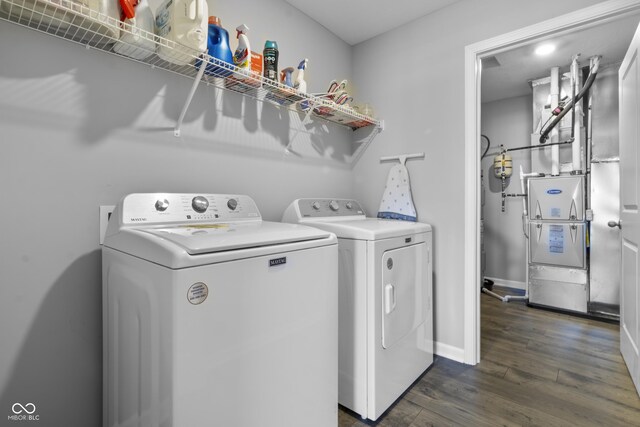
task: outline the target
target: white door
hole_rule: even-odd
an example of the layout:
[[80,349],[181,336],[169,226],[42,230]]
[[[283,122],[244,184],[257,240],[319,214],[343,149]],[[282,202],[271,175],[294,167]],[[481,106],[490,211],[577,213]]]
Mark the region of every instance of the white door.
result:
[[620,69],[619,76],[620,118],[620,157],[621,179],[620,217],[622,248],[622,259],[620,309],[620,345],[622,355],[631,375],[636,388],[640,394],[640,285],[638,276],[640,261],[639,253],[640,241],[640,221],[638,185],[639,146],[640,140],[640,67],[637,56],[640,52],[640,26],[628,50]]

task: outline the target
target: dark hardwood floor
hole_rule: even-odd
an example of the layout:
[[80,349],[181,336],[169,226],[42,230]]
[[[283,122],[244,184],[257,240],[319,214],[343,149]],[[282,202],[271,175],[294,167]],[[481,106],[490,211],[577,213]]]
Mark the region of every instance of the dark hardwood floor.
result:
[[372,425],[402,427],[447,426],[451,425],[474,426],[640,426],[640,401],[619,352],[619,325],[532,308],[518,302],[504,303],[483,294],[481,301],[481,363],[473,367],[437,357],[432,367],[396,404],[375,423],[362,421],[359,416],[341,407],[339,411],[339,427]]

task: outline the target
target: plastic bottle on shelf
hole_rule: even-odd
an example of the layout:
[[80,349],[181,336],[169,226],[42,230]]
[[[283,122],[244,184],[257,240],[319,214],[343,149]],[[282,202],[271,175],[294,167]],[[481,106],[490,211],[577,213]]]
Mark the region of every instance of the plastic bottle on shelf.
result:
[[135,7],[132,0],[120,0],[120,4],[125,18],[124,23],[129,25],[124,25],[120,33],[120,40],[112,47],[115,52],[138,60],[142,60],[152,55],[156,49],[156,44],[153,39],[154,25],[154,18],[147,0],[139,0]]
[[304,79],[304,75],[305,71],[308,61],[306,58],[300,62],[298,66],[298,72],[295,80],[294,87],[299,91],[303,93],[307,93],[307,84]]
[[[176,44],[163,42],[159,43],[158,54],[160,58],[178,65],[187,65],[193,62],[195,56],[207,50],[207,38],[208,30],[207,26],[208,6],[206,0],[165,0],[156,11],[156,34]],[[181,46],[188,48],[181,50]]]
[[[221,24],[221,20],[215,16],[210,16],[208,20],[208,32],[207,47],[209,56],[210,56],[231,65],[234,63],[233,56],[229,43],[229,36],[227,30],[224,29]],[[205,70],[205,74],[217,77],[226,77],[234,73],[229,69],[213,65],[208,65]],[[197,61],[196,67],[200,67],[200,61]]]
[[263,55],[264,64],[263,75],[266,78],[276,81],[278,80],[278,57],[279,55],[277,42],[266,40]]
[[292,75],[294,71],[294,67],[288,67],[280,71],[280,82],[284,85],[289,87],[293,87],[294,83],[293,85]]
[[[252,58],[249,40],[246,34],[249,29],[244,23],[236,28],[238,42],[238,46],[233,56],[233,63],[238,67],[241,74],[249,75],[252,64]],[[237,78],[242,78],[242,75],[238,75]]]

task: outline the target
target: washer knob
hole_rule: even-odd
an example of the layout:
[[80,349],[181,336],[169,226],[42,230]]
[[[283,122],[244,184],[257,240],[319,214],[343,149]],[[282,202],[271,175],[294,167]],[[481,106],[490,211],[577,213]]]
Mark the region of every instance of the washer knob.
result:
[[317,201],[315,201],[314,203],[313,201],[312,208],[317,211],[318,210],[320,210],[320,203]]
[[209,205],[208,201],[205,197],[201,196],[197,196],[192,199],[192,206],[193,210],[199,213],[204,213],[207,209]]
[[346,208],[350,210],[353,209],[353,205],[352,202],[347,202],[346,204]]
[[333,200],[329,203],[330,210],[337,211],[339,209],[339,205],[337,201]]
[[155,209],[160,212],[164,212],[169,206],[169,201],[166,199],[158,199],[155,204]]
[[229,199],[227,203],[227,207],[231,210],[235,210],[237,208],[238,202],[236,199],[232,198],[230,199]]

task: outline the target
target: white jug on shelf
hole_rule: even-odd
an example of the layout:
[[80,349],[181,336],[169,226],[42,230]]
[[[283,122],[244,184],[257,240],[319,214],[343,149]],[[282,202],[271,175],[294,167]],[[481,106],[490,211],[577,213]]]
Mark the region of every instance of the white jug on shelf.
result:
[[138,60],[142,60],[152,55],[156,49],[156,44],[154,40],[154,33],[155,21],[147,0],[140,0],[135,7],[131,4],[131,0],[120,0],[125,19],[120,35],[120,40],[112,47],[115,52]]
[[119,37],[119,29],[121,13],[121,9],[118,0],[73,0],[77,4],[76,9],[79,13],[75,20],[73,21],[73,25],[82,29],[77,33],[83,41],[93,45],[104,45],[114,43]]
[[165,0],[156,12],[156,34],[166,40],[159,40],[158,57],[178,65],[186,65],[192,63],[197,56],[206,51],[207,47],[208,21],[208,6],[206,0]]

